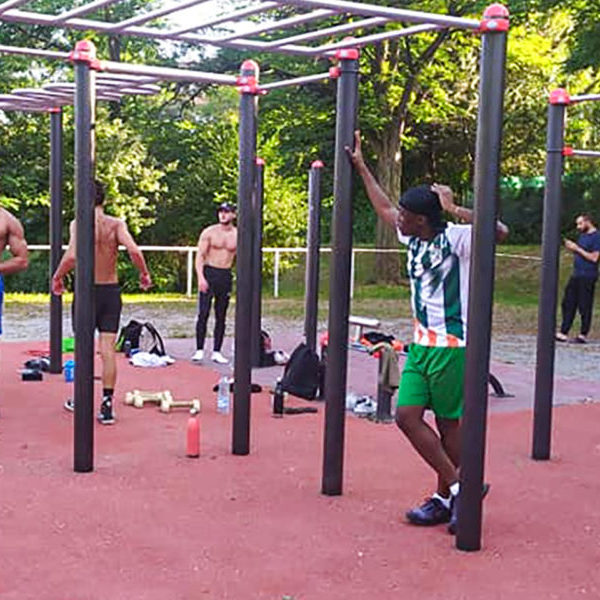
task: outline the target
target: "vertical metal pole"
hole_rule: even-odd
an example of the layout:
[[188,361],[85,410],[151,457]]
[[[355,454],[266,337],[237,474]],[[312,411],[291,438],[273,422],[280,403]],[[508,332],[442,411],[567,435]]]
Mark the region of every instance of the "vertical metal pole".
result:
[[274,298],[279,298],[279,273],[280,257],[280,253],[278,249],[275,249],[274,256]]
[[94,170],[95,83],[95,73],[91,69],[95,56],[95,47],[91,42],[84,40],[77,43],[72,56],[75,72],[75,182],[76,230],[75,311],[75,370],[74,393],[74,471],[79,472],[93,471],[94,465],[94,294],[95,225],[92,186]]
[[[381,423],[389,423],[394,421],[391,412],[391,404],[392,392],[383,383],[383,353],[381,350],[378,359],[378,374],[377,397],[376,422]],[[394,353],[394,357],[396,357],[395,352]]]
[[232,453],[236,455],[248,455],[250,450],[251,355],[250,343],[252,331],[252,303],[247,300],[252,297],[253,277],[252,269],[253,233],[253,219],[252,199],[254,180],[256,152],[256,97],[259,91],[258,84],[258,66],[254,61],[246,60],[242,65],[239,81],[240,101],[239,146],[239,170],[237,212],[237,262],[235,327],[234,390],[232,444]]
[[567,92],[558,88],[551,93],[548,111],[547,138],[547,156],[545,177],[544,209],[542,243],[542,257],[538,322],[532,455],[533,459],[546,460],[550,458],[555,346],[556,315],[560,248],[560,233],[564,132],[566,107],[570,101]]
[[338,52],[337,56],[340,60],[340,76],[338,81],[334,181],[334,205],[332,227],[332,257],[330,273],[329,324],[329,340],[325,381],[325,422],[322,482],[322,493],[326,495],[342,495],[344,447],[345,405],[347,370],[348,323],[350,301],[350,269],[352,245],[352,166],[345,147],[353,147],[353,141],[358,103],[359,53],[357,49],[345,49]]
[[263,208],[264,182],[264,169],[265,161],[261,158],[256,158],[255,187],[253,197],[253,242],[252,261],[253,277],[252,300],[252,334],[251,363],[253,367],[259,367],[261,364],[261,333],[262,329],[261,325],[262,315],[261,305],[262,301],[262,264],[263,260],[262,251],[262,230]]
[[193,256],[194,250],[188,250],[187,255],[186,280],[186,293],[187,297],[192,297],[193,287],[193,264],[194,266]]
[[354,292],[355,270],[355,260],[356,254],[354,249],[352,249],[351,255],[351,259],[350,282],[350,299],[354,298]]
[[312,162],[309,174],[308,222],[307,233],[307,249],[305,273],[305,318],[304,333],[307,346],[316,353],[316,344],[318,316],[319,271],[320,231],[321,189],[321,176],[323,164],[320,160]]
[[498,204],[506,51],[508,24],[508,11],[501,5],[492,5],[485,11],[481,29],[483,34],[480,73],[479,104],[475,169],[475,199],[470,272],[470,293],[468,313],[468,335],[464,386],[465,406],[462,424],[461,477],[458,514],[457,548],[468,552],[481,549],[482,509],[482,493],[485,453],[488,383],[492,317],[496,228]]
[[[50,109],[50,173],[49,177],[50,197],[50,262],[49,266],[50,276],[50,281],[61,259],[62,247],[62,223],[63,151],[63,129],[62,110],[58,108]],[[62,372],[62,296],[50,293],[50,373],[57,374]]]

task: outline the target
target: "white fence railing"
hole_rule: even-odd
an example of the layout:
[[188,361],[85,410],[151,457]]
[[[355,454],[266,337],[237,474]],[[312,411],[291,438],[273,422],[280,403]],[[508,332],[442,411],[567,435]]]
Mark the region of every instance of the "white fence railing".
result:
[[[186,275],[186,295],[190,298],[193,294],[194,264],[194,255],[197,250],[197,246],[140,246],[141,251],[156,252],[174,252],[187,254]],[[279,274],[282,254],[305,254],[308,250],[303,247],[284,247],[270,248],[263,248],[263,253],[274,254],[273,293],[274,298],[279,298],[279,287],[280,279]],[[406,248],[390,249],[362,248],[353,248],[351,257],[350,296],[354,297],[355,267],[356,254],[390,253],[405,254]],[[540,257],[498,252],[495,257],[501,257],[535,261],[540,262]],[[49,251],[50,246],[46,244],[40,245],[29,245],[29,250],[42,250]],[[323,254],[331,253],[331,247],[322,247],[319,252]],[[119,248],[124,251],[124,247]],[[66,244],[63,249],[67,248]]]

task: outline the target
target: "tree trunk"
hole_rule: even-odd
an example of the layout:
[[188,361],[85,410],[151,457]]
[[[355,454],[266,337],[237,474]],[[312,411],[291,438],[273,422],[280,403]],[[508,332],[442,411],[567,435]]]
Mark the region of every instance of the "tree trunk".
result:
[[[117,35],[118,36],[110,36],[108,41],[109,55],[111,61],[119,62],[121,57],[121,37]],[[109,119],[112,121],[121,117],[121,102],[117,100],[109,102]]]
[[[375,170],[375,175],[380,185],[392,202],[397,203],[400,194],[402,169],[402,161],[398,130],[393,129],[385,134],[376,145],[378,149],[378,155]],[[376,253],[375,272],[377,283],[386,283],[395,284],[399,283],[401,275],[400,266],[400,255],[393,253]],[[378,218],[376,229],[376,249],[398,249],[398,241],[395,229]]]

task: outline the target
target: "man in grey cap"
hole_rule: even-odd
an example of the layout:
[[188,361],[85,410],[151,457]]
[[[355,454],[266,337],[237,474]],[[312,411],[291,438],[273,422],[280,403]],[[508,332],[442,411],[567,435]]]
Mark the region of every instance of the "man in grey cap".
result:
[[191,359],[195,362],[201,362],[204,358],[204,347],[207,323],[213,298],[215,317],[213,351],[210,359],[219,364],[227,364],[228,360],[221,352],[225,329],[226,317],[232,286],[232,275],[231,270],[236,254],[237,230],[233,223],[236,215],[234,206],[226,202],[217,206],[217,213],[218,223],[205,228],[201,233],[198,242],[196,261],[196,269],[199,291],[198,314],[196,324],[196,350]]
[[[408,189],[400,198],[398,204],[393,203],[379,185],[366,165],[361,152],[360,133],[355,133],[355,150],[346,148],[355,168],[363,180],[368,196],[378,216],[397,230],[399,242],[408,246],[407,263],[411,289],[411,302],[414,319],[414,339],[404,366],[398,392],[396,423],[418,453],[437,474],[437,489],[425,503],[408,511],[405,516],[411,524],[424,526],[448,523],[449,533],[455,533],[457,499],[459,495],[460,420],[462,416],[470,259],[472,210],[454,204],[452,189],[443,185],[423,185]],[[508,235],[508,229],[499,221],[496,228],[496,238],[501,241]],[[426,409],[434,412],[437,431],[424,419]],[[467,224],[446,223],[443,217],[444,212]]]

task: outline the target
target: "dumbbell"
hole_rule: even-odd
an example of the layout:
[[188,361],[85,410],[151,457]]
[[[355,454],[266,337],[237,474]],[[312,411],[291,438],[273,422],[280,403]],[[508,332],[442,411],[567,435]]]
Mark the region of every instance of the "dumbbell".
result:
[[137,408],[143,408],[145,403],[153,403],[160,404],[163,400],[167,399],[172,401],[172,396],[168,390],[161,392],[143,392],[139,390],[133,390],[135,391],[126,393],[125,402],[128,405],[132,405]]
[[196,399],[189,401],[175,401],[171,398],[170,400],[164,399],[160,404],[159,408],[161,412],[166,413],[170,412],[174,408],[189,408],[191,413],[196,414],[200,412],[200,401]]

